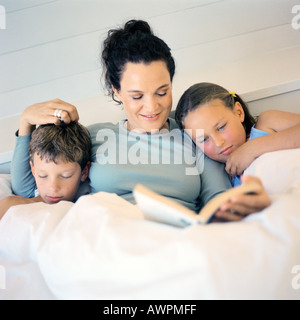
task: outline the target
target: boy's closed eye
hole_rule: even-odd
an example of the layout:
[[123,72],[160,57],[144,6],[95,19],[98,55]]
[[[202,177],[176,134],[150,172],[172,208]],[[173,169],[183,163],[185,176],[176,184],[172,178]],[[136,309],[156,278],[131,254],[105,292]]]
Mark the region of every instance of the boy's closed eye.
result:
[[73,173],[72,175],[62,175],[61,177],[64,179],[69,179],[73,177]]

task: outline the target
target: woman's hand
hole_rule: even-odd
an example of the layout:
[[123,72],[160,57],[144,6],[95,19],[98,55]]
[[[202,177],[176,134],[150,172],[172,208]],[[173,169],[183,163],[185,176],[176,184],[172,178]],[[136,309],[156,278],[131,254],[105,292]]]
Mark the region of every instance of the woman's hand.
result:
[[248,194],[236,195],[230,199],[227,203],[223,204],[220,209],[216,212],[215,217],[216,217],[215,221],[237,221],[241,220],[249,215],[253,213],[259,212],[271,205],[271,200],[269,196],[264,188],[260,179],[255,177],[249,176],[241,176],[242,183],[248,183],[253,181],[258,182],[261,186],[261,190],[253,194]]
[[53,100],[49,101],[32,105],[26,108],[23,113],[20,120],[19,136],[24,136],[29,134],[32,132],[36,125],[51,124],[59,124],[60,120],[55,114],[55,110],[62,110],[61,115],[61,120],[68,124],[73,121],[79,121],[79,116],[76,107],[68,103],[58,99]]
[[256,153],[254,140],[250,140],[245,143],[242,145],[237,149],[231,153],[227,160],[225,169],[229,175],[233,176],[232,177],[241,175],[244,171],[245,169],[249,167],[251,163],[255,160],[257,156]]

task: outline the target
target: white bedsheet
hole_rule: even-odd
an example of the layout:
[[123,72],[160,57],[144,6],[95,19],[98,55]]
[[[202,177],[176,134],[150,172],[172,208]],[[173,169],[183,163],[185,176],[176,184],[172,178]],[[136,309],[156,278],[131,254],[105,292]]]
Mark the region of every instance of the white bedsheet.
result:
[[0,200],[1,200],[6,197],[12,195],[11,186],[11,182],[10,175],[8,174],[0,174]]
[[300,149],[267,154],[257,159],[247,171],[252,174],[260,176],[274,200],[273,204],[261,213],[255,214],[241,222],[193,226],[181,229],[145,220],[138,208],[113,194],[100,193],[83,197],[75,204],[64,202],[51,206],[41,203],[11,208],[0,223],[0,271],[6,283],[0,283],[0,299],[300,299],[300,226]]

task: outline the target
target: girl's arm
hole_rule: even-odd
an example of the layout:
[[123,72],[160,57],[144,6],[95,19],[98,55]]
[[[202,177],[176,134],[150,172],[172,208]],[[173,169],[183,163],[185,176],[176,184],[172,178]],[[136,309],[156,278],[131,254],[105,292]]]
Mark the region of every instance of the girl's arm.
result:
[[241,175],[246,168],[257,158],[263,154],[269,152],[289,149],[300,148],[300,114],[296,114],[282,111],[270,110],[262,113],[259,117],[256,126],[257,129],[271,133],[268,135],[256,138],[248,141],[231,154],[226,164],[226,170],[231,176]]

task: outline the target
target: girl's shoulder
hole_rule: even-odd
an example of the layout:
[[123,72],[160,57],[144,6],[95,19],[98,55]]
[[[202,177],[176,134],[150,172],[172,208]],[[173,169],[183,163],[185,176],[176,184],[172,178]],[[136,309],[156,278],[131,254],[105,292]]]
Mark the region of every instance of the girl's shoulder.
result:
[[274,125],[276,124],[278,115],[276,111],[277,110],[268,110],[263,112],[258,116],[257,121],[255,125],[255,129],[269,133],[273,133],[277,131],[274,130]]
[[288,112],[279,110],[268,110],[261,113],[258,118],[255,127],[257,129],[270,133],[278,132],[286,129],[292,126],[299,124],[300,120],[300,115],[298,114]]

